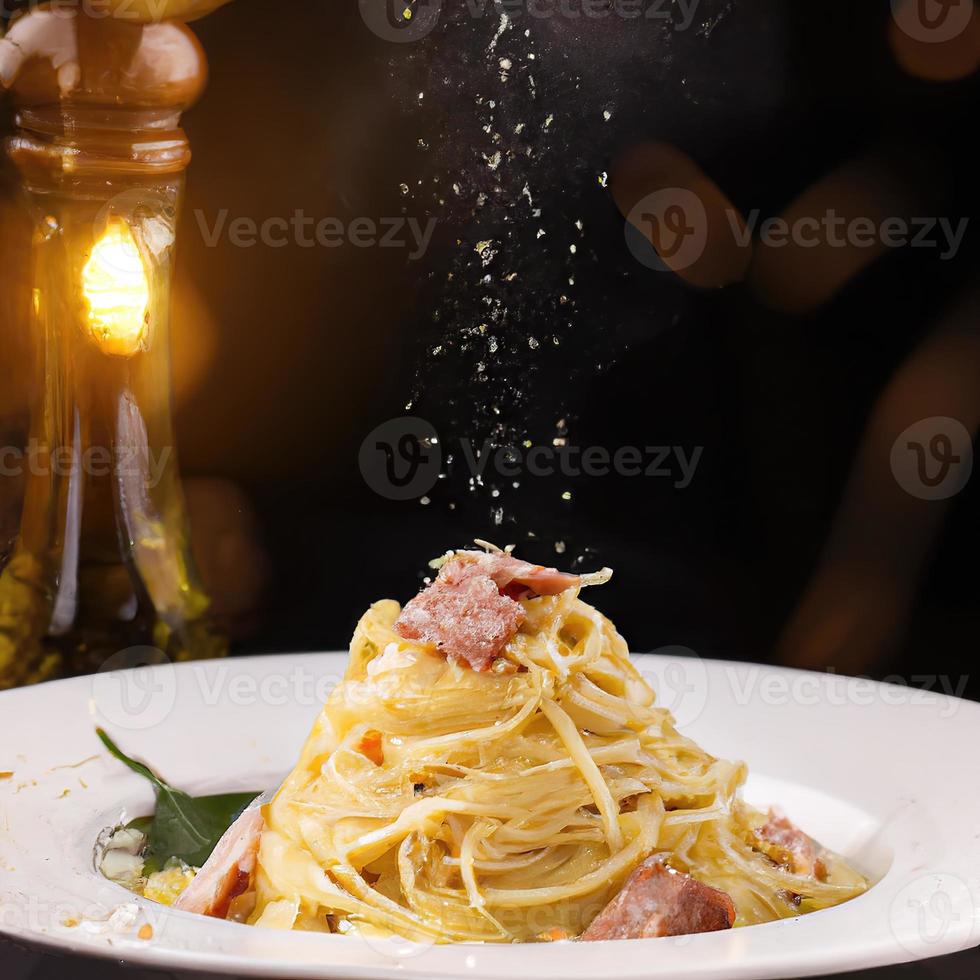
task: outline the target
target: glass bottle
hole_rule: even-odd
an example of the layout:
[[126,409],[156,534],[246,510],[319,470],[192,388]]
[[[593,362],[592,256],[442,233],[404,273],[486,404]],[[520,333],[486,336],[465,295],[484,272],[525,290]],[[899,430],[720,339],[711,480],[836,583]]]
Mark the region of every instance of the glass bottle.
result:
[[0,688],[99,668],[116,653],[134,647],[155,646],[173,661],[222,655],[227,643],[209,622],[209,600],[194,569],[174,436],[169,332],[171,284],[178,213],[190,146],[179,124],[180,114],[204,89],[206,65],[202,49],[187,26],[170,22],[142,24],[90,12],[83,7],[36,9],[15,22],[0,44],[0,81],[12,90],[18,131],[8,142],[8,154],[20,172],[33,220],[32,330],[37,352],[38,392],[23,462],[27,469],[18,536],[0,571]]

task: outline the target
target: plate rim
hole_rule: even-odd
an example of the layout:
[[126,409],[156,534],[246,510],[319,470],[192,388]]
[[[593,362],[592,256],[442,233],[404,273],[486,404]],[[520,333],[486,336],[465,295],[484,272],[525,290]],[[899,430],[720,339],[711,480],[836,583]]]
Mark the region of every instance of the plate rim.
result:
[[[471,944],[437,947],[417,959],[405,958],[385,964],[381,961],[337,964],[332,971],[329,963],[308,964],[230,956],[226,953],[181,949],[125,940],[115,945],[81,939],[67,930],[63,933],[42,933],[9,927],[5,916],[0,915],[0,935],[38,949],[56,949],[75,955],[121,959],[141,966],[197,970],[209,973],[234,973],[251,976],[406,977],[421,960],[427,961],[423,971],[430,976],[456,976],[449,961],[442,967],[429,954],[439,957],[442,950],[496,951],[480,957],[493,967],[500,951],[514,950],[542,961],[541,949],[553,948],[522,943],[518,947]],[[734,965],[730,976],[776,977],[803,976],[892,964],[949,953],[976,945],[979,915],[975,882],[970,882],[974,916],[967,932],[955,933],[926,950],[911,950],[896,942],[862,947],[860,963],[845,948],[832,944],[821,950],[819,956],[806,965],[795,960],[790,945],[765,961]],[[287,662],[310,662],[346,658],[346,651],[315,651],[295,653],[270,653],[172,665],[179,677],[201,670],[216,670],[226,665],[249,674],[273,666],[285,669]],[[844,682],[855,681],[871,684],[876,690],[901,689],[901,685],[744,661],[694,658],[707,672],[746,669],[788,676],[809,676],[823,683],[829,675]],[[52,691],[69,692],[92,682],[92,675],[48,681],[36,686],[0,692],[0,720],[7,714],[6,707],[18,701],[31,701]],[[871,898],[888,877],[889,872],[866,893],[842,906],[805,916],[746,928],[754,932],[787,932],[798,923],[818,918],[822,922],[828,915]],[[972,718],[980,737],[980,704],[935,691],[932,700],[937,706],[953,706]],[[555,957],[554,975],[536,962],[535,978],[569,977],[564,957]],[[457,974],[475,978],[497,978],[505,974],[495,967],[486,972],[477,962]],[[361,949],[363,942],[348,936],[303,936],[302,942],[354,943]],[[635,943],[670,943],[671,939],[614,941],[613,949],[642,950]],[[674,663],[681,658],[655,653],[634,653],[630,657],[664,663]],[[209,928],[253,931],[253,927],[210,920]],[[180,921],[200,918],[169,910],[162,917]],[[706,946],[711,934],[686,939]],[[311,725],[317,710],[312,708],[306,720]],[[630,972],[629,976],[654,975],[655,968],[649,974]],[[597,943],[592,946],[610,948],[608,943]],[[575,959],[581,959],[582,945]],[[0,879],[0,898],[4,890]]]

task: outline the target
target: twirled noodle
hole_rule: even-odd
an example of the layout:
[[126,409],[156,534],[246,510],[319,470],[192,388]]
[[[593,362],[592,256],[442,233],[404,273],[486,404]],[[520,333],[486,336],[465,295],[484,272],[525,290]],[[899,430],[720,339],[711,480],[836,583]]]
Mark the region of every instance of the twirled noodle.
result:
[[301,759],[265,811],[266,826],[259,850],[254,924],[287,928],[392,933],[427,941],[521,941],[581,933],[638,864],[652,854],[661,854],[675,868],[729,894],[741,926],[834,905],[863,891],[866,881],[840,859],[826,854],[824,876],[800,875],[764,854],[755,833],[767,818],[738,799],[746,766],[714,758],[676,730],[671,713],[655,705],[654,692],[631,663],[625,641],[605,618],[570,589],[556,596],[525,599],[526,620],[492,671],[477,672],[398,636],[392,628],[400,609],[392,600],[374,604],[356,627],[345,679],[333,690],[302,751]]

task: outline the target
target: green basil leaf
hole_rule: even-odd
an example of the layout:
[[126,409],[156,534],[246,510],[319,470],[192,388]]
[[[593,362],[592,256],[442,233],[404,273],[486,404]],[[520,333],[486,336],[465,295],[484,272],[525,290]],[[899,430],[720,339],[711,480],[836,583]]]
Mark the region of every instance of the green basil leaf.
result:
[[96,733],[110,753],[121,762],[153,784],[156,792],[156,808],[152,818],[138,818],[129,824],[147,833],[144,869],[148,872],[161,868],[173,857],[197,868],[203,865],[224,833],[259,793],[233,793],[194,797],[171,786],[144,764],[125,755],[100,727]]

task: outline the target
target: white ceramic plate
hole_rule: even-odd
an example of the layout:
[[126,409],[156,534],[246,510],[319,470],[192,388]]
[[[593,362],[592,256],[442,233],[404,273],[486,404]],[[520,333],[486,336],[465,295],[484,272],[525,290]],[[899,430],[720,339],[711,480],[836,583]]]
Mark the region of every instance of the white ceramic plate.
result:
[[386,978],[599,978],[616,977],[753,978],[805,976],[888,964],[960,950],[980,942],[980,705],[902,687],[766,667],[657,656],[636,658],[685,731],[715,754],[747,760],[752,773],[746,794],[752,804],[778,803],[811,834],[850,859],[876,882],[866,894],[839,907],[776,923],[699,936],[609,943],[433,947],[324,935],[272,932],[176,912],[134,897],[100,877],[93,865],[93,843],[103,827],[150,811],[154,797],[144,781],[105,754],[93,731],[101,723],[128,753],[144,758],[174,784],[194,792],[270,788],[291,767],[327,689],[342,675],[344,654],[276,656],[112,672],[0,694],[0,773],[0,818],[0,931],[21,940],[157,967],[275,977]]

